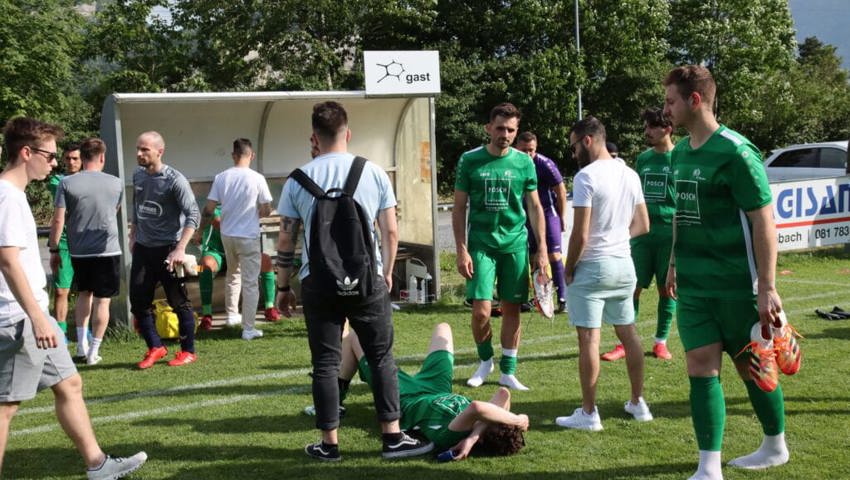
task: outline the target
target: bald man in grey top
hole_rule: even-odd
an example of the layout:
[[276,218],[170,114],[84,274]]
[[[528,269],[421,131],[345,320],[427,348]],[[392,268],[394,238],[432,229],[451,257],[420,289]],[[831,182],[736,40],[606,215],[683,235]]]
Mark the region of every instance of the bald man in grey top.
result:
[[194,316],[191,303],[188,298],[183,277],[177,277],[175,266],[184,263],[185,249],[199,223],[199,211],[188,181],[180,172],[162,162],[162,158],[165,151],[165,142],[159,133],[151,131],[141,134],[136,143],[138,167],[133,176],[133,218],[130,228],[130,246],[132,253],[130,288],[131,311],[138,321],[139,328],[148,348],[144,358],[138,365],[140,369],[150,368],[159,360],[166,356],[167,351],[156,330],[151,308],[156,286],[161,282],[169,304],[178,316],[181,349],[167,365],[172,366],[188,365],[196,360],[194,345]]

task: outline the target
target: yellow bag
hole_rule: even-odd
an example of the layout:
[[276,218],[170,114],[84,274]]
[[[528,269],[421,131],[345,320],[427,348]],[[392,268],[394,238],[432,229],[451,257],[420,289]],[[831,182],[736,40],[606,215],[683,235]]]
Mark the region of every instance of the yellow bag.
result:
[[[179,321],[176,314],[164,298],[153,301],[153,306],[155,321],[155,325],[159,336],[164,339],[174,339],[179,338]],[[199,322],[197,316],[193,314],[196,330]]]

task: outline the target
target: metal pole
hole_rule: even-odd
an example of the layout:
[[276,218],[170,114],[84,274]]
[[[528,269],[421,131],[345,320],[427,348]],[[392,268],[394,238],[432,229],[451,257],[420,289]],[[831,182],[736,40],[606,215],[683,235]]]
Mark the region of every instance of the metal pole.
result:
[[[580,39],[579,0],[574,0],[575,16],[575,30],[576,48],[579,59],[580,59],[580,53],[581,49],[580,44]],[[578,95],[577,102],[577,119],[582,121],[582,109],[583,111],[582,102],[582,95],[581,88],[579,85],[577,95]]]

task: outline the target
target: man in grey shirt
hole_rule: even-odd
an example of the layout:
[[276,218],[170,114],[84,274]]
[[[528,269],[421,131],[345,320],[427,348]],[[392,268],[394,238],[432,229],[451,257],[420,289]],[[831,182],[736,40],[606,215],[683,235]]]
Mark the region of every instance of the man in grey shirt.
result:
[[188,181],[181,173],[161,161],[166,145],[160,133],[150,131],[140,135],[136,141],[138,167],[133,176],[134,200],[133,218],[130,228],[130,248],[132,252],[130,287],[131,310],[138,322],[139,328],[148,348],[146,355],[138,365],[140,369],[150,368],[155,363],[166,356],[167,350],[157,333],[151,309],[155,289],[158,283],[162,284],[169,304],[178,317],[181,349],[167,365],[172,366],[186,365],[196,360],[194,345],[194,316],[191,303],[188,298],[183,277],[177,277],[174,267],[183,263],[186,247],[199,223],[199,211]]
[[106,145],[100,138],[90,138],[82,142],[80,149],[82,168],[79,175],[65,177],[57,187],[54,216],[51,223],[50,242],[55,244],[67,223],[67,242],[72,264],[76,269],[76,283],[79,294],[75,307],[75,324],[85,330],[90,316],[92,320],[93,337],[86,356],[86,364],[93,365],[100,362],[99,349],[108,325],[110,299],[119,292],[121,248],[119,244],[116,212],[123,195],[123,184],[117,177],[102,172],[105,162]]

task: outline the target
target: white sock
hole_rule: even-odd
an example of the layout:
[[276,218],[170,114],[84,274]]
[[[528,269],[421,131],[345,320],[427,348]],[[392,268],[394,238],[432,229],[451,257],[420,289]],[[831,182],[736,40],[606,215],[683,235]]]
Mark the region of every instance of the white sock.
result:
[[722,474],[721,455],[721,451],[711,451],[699,450],[699,463],[697,471],[688,480],[722,480],[723,478]]
[[87,354],[88,348],[87,327],[76,327],[77,337],[77,356],[86,356]]
[[508,357],[517,357],[518,351],[518,349],[512,349],[502,348],[502,355]]
[[93,337],[91,341],[90,347],[87,355],[91,358],[97,357],[99,353],[99,348],[102,342],[102,338]]
[[655,343],[658,344],[662,344],[666,345],[667,340],[665,339],[663,339],[655,338]]
[[477,387],[481,386],[486,378],[494,369],[493,357],[485,361],[481,361],[479,366],[473,376],[468,379],[467,384],[471,387]]
[[784,433],[773,436],[765,436],[761,445],[758,450],[748,455],[736,458],[729,462],[728,465],[746,469],[762,469],[780,465],[787,463],[789,459],[789,453],[785,442]]
[[524,391],[528,391],[530,387],[527,387],[520,382],[513,374],[506,374],[502,373],[499,380],[499,384],[515,390]]

